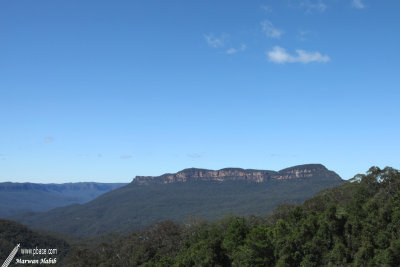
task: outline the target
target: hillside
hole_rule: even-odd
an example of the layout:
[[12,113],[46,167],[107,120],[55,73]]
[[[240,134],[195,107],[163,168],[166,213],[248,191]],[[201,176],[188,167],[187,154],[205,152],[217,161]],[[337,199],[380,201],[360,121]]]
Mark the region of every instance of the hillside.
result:
[[166,221],[154,224],[144,230],[116,238],[112,241],[100,244],[93,248],[79,248],[70,253],[66,262],[68,266],[80,267],[87,266],[147,266],[321,266],[386,266],[395,267],[400,266],[400,172],[391,168],[380,169],[374,166],[364,175],[359,175],[339,186],[321,191],[313,198],[306,201],[301,205],[281,205],[271,215],[264,217],[226,217],[214,223],[192,220],[182,224]]
[[155,222],[166,220],[173,220],[181,222],[189,217],[196,217],[213,221],[230,214],[241,215],[247,215],[252,214],[265,215],[269,213],[278,205],[284,202],[299,203],[311,197],[319,191],[323,189],[341,184],[341,178],[335,173],[318,164],[311,164],[292,167],[278,172],[269,171],[234,169],[225,169],[218,171],[214,171],[198,169],[188,169],[171,175],[175,177],[185,177],[185,179],[177,180],[169,180],[170,174],[156,177],[137,178],[130,184],[102,195],[89,203],[58,208],[42,213],[34,213],[12,217],[16,220],[34,228],[40,229],[46,226],[46,230],[84,236],[95,235],[111,231],[117,231],[122,232],[141,229]]
[[19,213],[31,211],[46,211],[58,207],[66,206],[75,203],[85,203],[109,191],[120,187],[127,184],[119,183],[92,183],[94,182],[78,183],[52,184],[22,183],[16,183],[7,182],[3,183],[0,183],[0,218],[5,218],[13,215]]
[[[8,256],[19,243],[20,247],[11,265],[9,266],[21,266],[21,264],[14,264],[16,259],[39,260],[42,258],[55,258],[58,263],[69,252],[70,248],[69,244],[63,240],[32,230],[25,226],[13,221],[0,219],[0,263],[3,263]],[[43,249],[55,249],[51,255],[47,253],[42,255],[24,255],[21,253],[21,249],[36,249],[34,248]],[[30,263],[28,266],[32,266]]]

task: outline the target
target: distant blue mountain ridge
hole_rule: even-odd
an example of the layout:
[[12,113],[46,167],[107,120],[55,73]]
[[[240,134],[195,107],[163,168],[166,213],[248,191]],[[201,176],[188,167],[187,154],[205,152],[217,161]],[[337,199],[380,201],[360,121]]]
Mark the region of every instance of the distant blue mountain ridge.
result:
[[0,184],[0,218],[5,218],[19,213],[28,212],[46,211],[58,207],[65,206],[76,203],[86,203],[105,193],[125,185],[127,183],[105,183],[85,182],[75,183],[53,184],[25,183],[19,183],[5,182]]
[[186,219],[195,218],[210,221],[215,221],[227,215],[247,216],[254,215],[264,216],[269,214],[279,205],[285,203],[299,204],[313,196],[321,190],[331,187],[340,185],[344,182],[339,175],[320,164],[306,164],[291,167],[278,171],[235,168],[226,168],[218,170],[191,168],[174,173],[169,173],[158,176],[137,176],[127,185],[106,193],[85,204],[78,204],[57,208],[44,212],[17,214],[8,218],[36,229],[72,235],[76,237],[88,237],[111,232],[126,232],[140,230],[156,222],[170,220],[183,223]]

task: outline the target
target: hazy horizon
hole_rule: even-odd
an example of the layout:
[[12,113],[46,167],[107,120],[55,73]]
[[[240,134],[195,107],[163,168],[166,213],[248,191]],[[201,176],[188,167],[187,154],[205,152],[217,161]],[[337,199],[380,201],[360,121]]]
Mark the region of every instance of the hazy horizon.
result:
[[[119,181],[113,182],[105,182],[89,181],[81,180],[83,181],[67,182],[69,181],[56,183],[50,182],[44,182],[46,183],[40,182],[33,182],[30,180],[17,182],[9,181],[0,181],[0,183],[4,183],[8,182],[15,183],[26,183],[47,184],[58,184],[79,183],[125,183],[129,183],[138,176],[153,176],[155,177],[170,173],[176,173],[180,171],[181,171],[185,170],[183,169],[172,172],[166,172],[154,175],[146,175],[144,174],[140,175],[136,175],[133,177],[128,181],[118,182]],[[237,168],[247,170],[250,168],[230,167],[228,167],[216,169],[200,168],[193,167],[189,167],[189,168],[204,169],[215,171],[217,171],[223,169],[227,169],[231,168],[235,169]],[[277,170],[269,169],[254,169],[257,170],[279,171],[285,169],[285,168],[284,168],[282,169]],[[295,165],[297,166],[306,165],[310,165],[308,164],[298,164],[300,165]],[[287,168],[294,167],[296,166],[288,166],[287,167]],[[319,164],[317,163],[310,163],[313,164]],[[329,168],[326,169],[330,170]],[[340,178],[344,179],[343,177]],[[185,169],[189,169],[187,168],[185,168]]]
[[66,183],[91,181],[113,183],[129,182],[137,175],[155,176],[192,167],[214,169],[230,167],[277,170],[301,164],[320,163],[346,179],[365,172],[372,166],[400,168],[398,152],[400,148],[399,101],[400,97],[399,52],[400,42],[399,21],[400,2],[363,0],[245,1],[112,1],[34,1],[0,1],[0,161],[0,182]]

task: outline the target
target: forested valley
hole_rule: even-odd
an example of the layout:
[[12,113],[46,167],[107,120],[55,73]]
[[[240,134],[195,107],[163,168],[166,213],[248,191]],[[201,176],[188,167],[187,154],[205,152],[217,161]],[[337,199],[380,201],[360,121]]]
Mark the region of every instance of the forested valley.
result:
[[389,167],[382,169],[373,166],[366,174],[357,175],[342,185],[319,192],[316,196],[300,205],[284,204],[275,209],[273,213],[264,217],[251,216],[243,217],[229,216],[212,223],[193,218],[181,224],[170,221],[158,222],[141,231],[137,231],[126,235],[106,236],[86,242],[76,243],[62,263],[67,266],[308,266],[400,266],[400,175],[399,171]]

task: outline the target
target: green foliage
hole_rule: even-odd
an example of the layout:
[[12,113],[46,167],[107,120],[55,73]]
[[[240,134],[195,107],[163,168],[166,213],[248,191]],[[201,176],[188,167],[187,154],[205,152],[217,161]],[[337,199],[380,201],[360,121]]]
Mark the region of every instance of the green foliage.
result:
[[247,236],[243,245],[239,246],[237,252],[234,256],[232,260],[232,266],[271,266],[274,261],[274,251],[272,241],[272,236],[271,229],[266,226],[262,224],[252,228]]
[[[154,226],[139,232],[132,233],[131,238],[121,238],[113,243],[110,251],[104,250],[104,257],[99,255],[93,263],[87,260],[79,266],[111,266],[108,260],[120,252],[119,256],[130,260],[124,263],[119,261],[117,266],[289,266],[400,266],[400,173],[392,168],[379,169],[375,167],[369,170],[366,175],[359,175],[342,186],[322,191],[315,197],[298,206],[282,205],[272,214],[263,218],[227,217],[211,224],[192,224],[180,225],[171,223],[170,227],[158,225],[155,229],[164,228],[154,235],[150,235]],[[75,253],[90,253],[80,249]],[[147,237],[151,242],[144,241],[143,236]]]
[[[58,262],[62,261],[66,254],[69,252],[70,248],[69,244],[62,240],[49,235],[40,233],[32,230],[23,225],[12,221],[0,219],[0,261],[2,264],[17,244],[20,244],[20,248],[29,249],[33,249],[37,248],[42,249],[57,249],[56,257]],[[15,257],[15,258],[26,259],[40,259],[40,256],[23,256],[19,250]],[[12,263],[10,266],[14,266]]]
[[143,229],[153,223],[165,220],[172,220],[182,222],[191,215],[210,221],[215,221],[229,214],[244,216],[255,214],[262,216],[269,214],[279,205],[285,202],[298,204],[311,197],[324,188],[335,186],[342,183],[334,173],[322,170],[313,177],[301,179],[277,180],[270,180],[260,183],[239,181],[209,182],[204,181],[166,184],[154,184],[143,186],[132,184],[122,187],[102,195],[89,203],[59,208],[43,213],[29,214],[29,216],[15,216],[13,219],[36,229],[41,229],[45,227],[47,231],[60,232],[85,237],[97,235],[112,231],[124,233],[131,231]]
[[225,250],[226,250],[228,255],[231,260],[236,252],[236,251],[239,246],[243,245],[245,239],[248,231],[248,229],[243,218],[239,219],[240,218],[234,218],[227,229],[226,229],[224,233],[222,245]]

